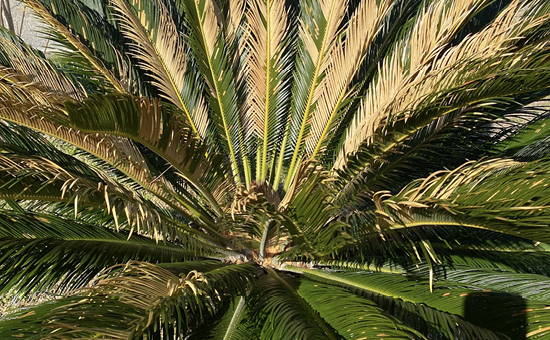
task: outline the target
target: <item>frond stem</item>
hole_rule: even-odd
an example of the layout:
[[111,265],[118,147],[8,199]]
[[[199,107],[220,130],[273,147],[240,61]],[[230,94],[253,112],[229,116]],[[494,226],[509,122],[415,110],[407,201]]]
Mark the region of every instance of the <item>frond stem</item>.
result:
[[223,340],[230,340],[237,326],[243,312],[245,304],[245,297],[241,296],[233,314],[232,318],[224,336]]

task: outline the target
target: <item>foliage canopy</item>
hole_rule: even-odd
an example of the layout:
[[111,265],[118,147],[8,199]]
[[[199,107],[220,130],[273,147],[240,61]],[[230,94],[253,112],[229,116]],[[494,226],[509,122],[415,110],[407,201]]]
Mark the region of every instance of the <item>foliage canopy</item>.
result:
[[550,2],[543,0],[147,0],[24,0],[47,27],[46,36],[59,46],[48,56],[33,49],[6,30],[0,31],[0,291],[4,300],[20,304],[0,318],[0,334],[5,338],[46,339],[98,338],[111,339],[502,339],[550,338],[550,187],[550,121],[545,99],[550,93]]

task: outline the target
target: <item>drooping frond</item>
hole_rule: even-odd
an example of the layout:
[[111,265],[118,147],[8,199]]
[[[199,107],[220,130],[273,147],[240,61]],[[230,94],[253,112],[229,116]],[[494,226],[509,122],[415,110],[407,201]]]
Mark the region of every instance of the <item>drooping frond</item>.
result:
[[[235,293],[243,293],[254,275],[253,268],[246,265],[226,267],[203,273],[194,270],[179,277],[161,267],[147,263],[134,261],[124,265],[115,266],[106,270],[104,274],[94,281],[93,286],[76,291],[70,299],[62,299],[46,305],[35,307],[29,313],[18,315],[9,321],[3,323],[0,329],[4,335],[22,335],[30,339],[40,330],[47,330],[49,334],[40,339],[48,338],[52,339],[69,336],[92,337],[102,336],[112,339],[125,339],[143,336],[170,339],[183,336],[198,325],[211,317],[226,298],[224,294]],[[99,302],[112,308],[110,313],[96,314],[102,308],[89,302]],[[226,281],[240,281],[240,284],[228,285]],[[162,334],[161,327],[167,327]],[[47,313],[43,308],[51,308]],[[95,313],[92,318],[89,313]]]
[[[40,87],[32,83],[28,83],[25,78],[14,74],[8,70],[5,70],[7,83],[1,83],[3,100],[2,105],[3,109],[0,113],[0,117],[6,120],[32,128],[60,139],[76,146],[102,159],[115,164],[117,168],[144,187],[153,192],[185,215],[192,216],[187,207],[175,202],[168,202],[169,198],[163,186],[156,182],[140,152],[131,142],[124,138],[94,134],[73,133],[67,118],[67,114],[62,103],[63,98],[51,93],[40,92]],[[41,96],[31,95],[33,86]]]
[[[339,198],[347,199],[361,189],[365,189],[361,184],[368,173],[371,165],[376,162],[385,161],[383,157],[394,152],[394,148],[399,145],[407,138],[419,130],[413,126],[418,122],[423,126],[438,117],[450,112],[473,111],[482,110],[484,106],[489,106],[495,101],[500,101],[508,96],[514,96],[516,89],[500,85],[509,81],[521,81],[525,82],[524,92],[536,92],[544,88],[546,81],[538,82],[539,78],[532,78],[531,67],[540,67],[544,70],[546,65],[531,65],[516,63],[517,59],[510,59],[506,58],[503,62],[515,71],[498,75],[494,73],[487,74],[485,78],[478,73],[475,79],[464,79],[459,88],[444,91],[445,96],[433,95],[434,100],[421,109],[417,108],[415,112],[419,113],[418,117],[414,115],[395,121],[392,128],[396,131],[389,133],[378,142],[366,147],[355,159],[350,162],[350,166],[346,171],[351,178],[349,182],[343,184],[343,188]],[[471,107],[467,108],[463,107],[459,102],[470,103]],[[466,97],[465,87],[474,89]],[[478,63],[470,62],[468,68]],[[369,160],[365,162],[359,159],[363,157]],[[401,127],[408,126],[404,133]],[[450,98],[456,98],[452,101],[446,102]],[[540,51],[534,54],[545,53]],[[532,51],[526,51],[529,55]],[[438,96],[441,100],[434,98]]]
[[75,99],[80,99],[85,96],[82,90],[67,77],[56,69],[54,64],[50,62],[44,57],[40,55],[30,47],[25,44],[11,32],[0,28],[0,63],[4,66],[12,69],[19,74],[26,77],[29,82],[39,84],[44,90]]
[[452,171],[440,171],[427,178],[414,181],[395,196],[381,193],[376,199],[380,216],[380,226],[384,229],[392,229],[398,226],[427,225],[431,224],[436,225],[446,223],[436,221],[430,222],[422,217],[422,211],[437,210],[448,216],[449,223],[492,230],[524,237],[543,242],[549,242],[545,232],[548,206],[545,181],[547,176],[546,166],[547,160],[525,163],[498,159],[475,163],[470,162]]
[[107,133],[131,138],[148,147],[164,158],[178,170],[182,177],[195,187],[200,194],[209,202],[210,206],[218,215],[222,214],[219,203],[213,195],[224,181],[228,171],[224,169],[225,165],[223,157],[215,152],[209,152],[209,146],[201,143],[191,133],[174,113],[164,108],[159,101],[151,101],[145,98],[140,100],[130,97],[104,96],[80,103],[66,103],[67,108],[72,125],[81,131],[96,133]]

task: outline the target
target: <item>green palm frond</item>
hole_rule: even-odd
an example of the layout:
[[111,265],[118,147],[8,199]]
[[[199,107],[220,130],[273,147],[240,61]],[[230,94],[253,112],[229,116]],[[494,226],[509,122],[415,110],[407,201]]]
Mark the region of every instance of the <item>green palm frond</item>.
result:
[[398,339],[423,339],[422,334],[402,325],[388,314],[384,313],[372,302],[362,298],[344,289],[338,289],[330,285],[325,285],[304,280],[302,280],[298,289],[298,293],[307,300],[318,313],[332,326],[336,329],[342,338],[347,338],[352,339],[358,336],[367,338],[372,337],[388,337]]
[[286,151],[288,149],[292,155],[285,184],[285,190],[289,187],[296,172],[302,158],[308,157],[312,154],[311,145],[306,152],[304,140],[309,135],[311,127],[308,123],[313,116],[313,109],[316,105],[314,100],[316,96],[316,89],[321,86],[321,80],[328,63],[332,56],[330,50],[336,47],[335,41],[339,33],[339,28],[346,9],[346,2],[340,1],[332,1],[310,2],[306,1],[304,5],[310,10],[301,12],[300,25],[300,44],[298,45],[297,58],[300,62],[295,70],[295,82],[293,90],[292,107],[292,113],[286,133],[285,139],[288,140],[288,145],[282,144],[281,149]]
[[[445,333],[447,337],[454,338],[459,330],[467,332],[469,338],[497,338],[493,332],[502,333],[509,331],[522,335],[522,327],[529,325],[528,332],[536,332],[540,330],[538,322],[550,316],[544,310],[545,304],[534,300],[527,300],[518,295],[502,293],[493,293],[481,286],[463,284],[459,281],[439,281],[433,293],[426,289],[427,281],[419,281],[412,277],[370,273],[366,272],[346,273],[334,273],[291,268],[297,272],[305,273],[306,277],[319,282],[336,284],[374,301],[380,306],[388,308],[397,308],[398,312],[404,314],[407,309],[417,310],[412,313],[422,318],[427,323]],[[476,318],[472,318],[468,308],[482,309],[476,311]],[[476,305],[469,307],[468,304]]]
[[[273,146],[282,143],[281,139],[286,123],[286,114],[288,99],[290,95],[289,66],[291,62],[292,40],[294,33],[292,27],[293,19],[286,10],[282,1],[253,1],[247,14],[248,26],[251,34],[243,37],[246,47],[246,53],[247,61],[241,72],[247,77],[248,95],[245,100],[247,109],[246,113],[243,117],[243,121],[247,129],[246,137],[250,138],[251,134],[261,141],[261,147],[256,158],[256,178],[278,186],[282,162],[277,163],[277,157],[282,158],[284,153],[279,153]],[[279,168],[274,172],[276,163]]]
[[299,295],[296,285],[299,284],[291,278],[277,273],[272,270],[268,270],[269,275],[262,277],[258,283],[259,292],[257,293],[262,301],[257,303],[259,309],[255,314],[260,316],[258,322],[261,329],[260,338],[267,339],[301,339],[316,338],[338,339],[338,336],[334,329],[321,318],[304,298]]
[[138,66],[147,72],[153,80],[152,84],[159,89],[167,99],[185,113],[184,117],[195,133],[204,138],[209,123],[206,109],[204,105],[204,100],[198,91],[193,88],[193,75],[187,75],[187,55],[181,39],[165,5],[160,2],[148,4],[140,2],[132,2],[128,4],[124,1],[113,2],[113,6],[117,13],[115,17],[126,38],[132,41],[137,41],[141,43],[130,45],[130,52],[136,59],[140,60]]
[[[38,1],[43,5],[45,10],[59,22],[71,22],[70,32],[95,56],[103,60],[105,67],[119,79],[120,83],[128,92],[133,91],[143,94],[151,93],[151,88],[145,83],[146,77],[142,71],[136,67],[136,61],[126,54],[129,50],[122,35],[116,26],[116,22],[108,20],[106,8],[97,4],[78,1],[73,2],[59,1]],[[62,47],[62,52],[56,54],[56,59],[67,72],[84,84],[89,82],[94,83],[94,67],[86,57],[82,57],[78,52],[81,45],[72,43],[72,39],[68,39],[54,29],[46,31],[46,37]],[[81,76],[84,74],[91,75],[91,80]]]
[[[147,237],[134,235],[129,232],[120,232],[94,224],[80,222],[43,213],[19,213],[3,209],[0,214],[2,220],[0,227],[1,246],[3,293],[16,287],[23,295],[28,290],[40,290],[62,282],[70,287],[73,280],[84,286],[96,273],[111,265],[125,262],[132,259],[154,261],[179,261],[196,258],[198,256],[217,256],[221,249],[214,246],[209,239],[201,239],[200,233],[193,230],[174,231],[172,236],[185,244],[185,248],[176,245],[160,243]],[[70,273],[68,277],[63,276]]]
[[237,303],[232,304],[223,315],[221,319],[216,323],[213,329],[211,324],[208,327],[200,328],[195,332],[196,336],[190,339],[217,339],[222,340],[237,339],[246,337],[247,335],[240,333],[237,327],[243,320],[243,316],[245,315],[246,303],[246,299],[241,296]]
[[59,92],[67,95],[67,97],[78,99],[82,98],[84,94],[81,87],[73,82],[70,78],[59,71],[56,64],[48,60],[39,52],[30,47],[12,33],[3,28],[0,28],[0,62],[3,66],[11,68],[18,73],[25,76],[29,81],[38,83],[46,90],[53,92]]
[[[220,29],[221,24],[216,3],[212,0],[193,1],[187,0],[177,2],[177,4],[185,14],[189,29],[189,40],[194,57],[199,60],[198,65],[206,84],[207,99],[211,109],[210,116],[214,124],[215,131],[219,134],[218,141],[228,153],[233,174],[237,183],[243,183],[249,186],[251,179],[251,164],[247,153],[245,149],[244,138],[245,129],[239,115],[235,79],[232,67],[232,59],[224,52],[227,48],[223,33]],[[244,174],[244,182],[241,180]]]

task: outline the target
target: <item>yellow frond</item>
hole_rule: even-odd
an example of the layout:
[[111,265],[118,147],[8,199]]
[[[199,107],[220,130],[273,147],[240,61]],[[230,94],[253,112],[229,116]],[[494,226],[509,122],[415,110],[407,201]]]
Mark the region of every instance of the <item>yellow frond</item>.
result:
[[247,13],[247,30],[248,34],[245,36],[246,64],[248,91],[248,95],[246,99],[246,109],[244,113],[243,118],[245,133],[245,137],[250,138],[251,134],[261,138],[265,122],[264,114],[266,105],[266,93],[268,90],[266,83],[266,75],[268,71],[266,68],[267,63],[268,39],[268,29],[264,24],[264,18],[266,18],[267,10],[265,2],[261,0],[252,0],[250,4],[250,9]]
[[[203,32],[208,54],[208,57],[212,58],[215,49],[220,25],[218,17],[215,12],[214,0],[204,0],[204,9],[202,13],[202,17],[200,18]],[[198,6],[198,1],[195,1],[196,6]]]
[[277,56],[281,49],[281,44],[286,34],[287,14],[284,5],[284,1],[278,0],[272,1],[250,0],[250,9],[247,13],[248,24],[247,29],[249,33],[245,38],[246,44],[247,60],[246,64],[248,75],[247,79],[249,94],[247,98],[247,107],[245,118],[250,121],[248,125],[251,131],[247,130],[247,138],[252,133],[259,138],[265,139],[266,121],[268,117],[272,97],[269,91],[270,85],[274,79],[267,79],[272,76],[271,67],[277,63]]
[[230,43],[234,41],[237,30],[239,26],[244,15],[246,1],[243,0],[239,1],[229,1],[229,7],[228,16],[226,22],[226,28],[225,30],[227,39]]

